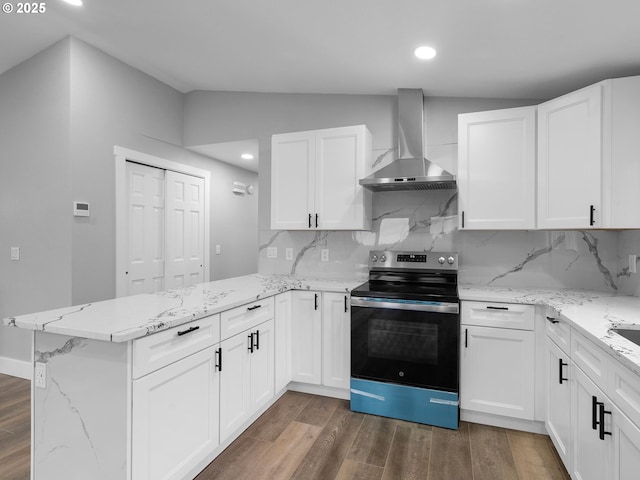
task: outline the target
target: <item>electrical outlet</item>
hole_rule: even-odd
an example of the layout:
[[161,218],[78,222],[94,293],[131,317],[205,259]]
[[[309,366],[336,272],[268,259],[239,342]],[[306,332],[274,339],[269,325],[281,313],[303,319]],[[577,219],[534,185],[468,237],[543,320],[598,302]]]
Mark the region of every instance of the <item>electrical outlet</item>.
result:
[[634,274],[637,273],[637,255],[630,254],[629,257],[629,272]]
[[39,388],[46,388],[46,363],[38,362],[35,363],[34,376],[35,386]]
[[325,262],[329,261],[329,249],[328,249],[324,248],[326,249],[321,249],[321,261],[323,262]]
[[220,255],[221,253],[221,245],[215,245],[215,253],[216,255]]
[[285,259],[289,261],[293,260],[293,248],[286,248],[285,251]]
[[13,261],[19,261],[20,259],[20,247],[11,247],[10,252],[10,259]]
[[277,258],[277,247],[267,247],[267,258],[271,258],[273,259]]

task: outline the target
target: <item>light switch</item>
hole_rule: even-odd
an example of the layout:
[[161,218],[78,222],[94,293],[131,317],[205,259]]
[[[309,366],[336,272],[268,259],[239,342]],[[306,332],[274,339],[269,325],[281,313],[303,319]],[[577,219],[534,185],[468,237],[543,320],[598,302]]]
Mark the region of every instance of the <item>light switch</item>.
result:
[[291,247],[285,249],[285,258],[288,262],[289,261],[293,260],[293,248],[289,248]]
[[20,247],[11,247],[10,252],[11,250],[10,259],[14,261],[19,261],[20,259]]
[[321,261],[323,262],[325,262],[329,261],[329,249],[328,249],[324,248],[326,249],[321,249]]
[[215,253],[216,255],[220,255],[221,253],[221,245],[215,245]]

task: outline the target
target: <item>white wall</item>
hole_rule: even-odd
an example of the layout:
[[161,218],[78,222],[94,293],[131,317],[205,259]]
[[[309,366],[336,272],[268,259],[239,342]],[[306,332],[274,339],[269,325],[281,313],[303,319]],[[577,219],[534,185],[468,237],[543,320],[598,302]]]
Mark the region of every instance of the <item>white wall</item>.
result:
[[[65,39],[0,76],[0,317],[67,306],[71,299],[71,167],[69,156],[69,41]],[[30,332],[0,326],[0,356],[27,361],[31,356]],[[21,247],[21,261],[10,261],[11,246]]]

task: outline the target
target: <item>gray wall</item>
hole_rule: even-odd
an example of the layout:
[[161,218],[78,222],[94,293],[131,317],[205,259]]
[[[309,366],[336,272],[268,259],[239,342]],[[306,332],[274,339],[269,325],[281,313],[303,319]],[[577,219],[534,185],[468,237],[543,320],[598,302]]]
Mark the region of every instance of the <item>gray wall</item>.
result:
[[[0,317],[67,306],[71,300],[71,168],[69,156],[69,40],[53,46],[0,76]],[[30,357],[29,332],[0,326],[0,355],[26,361]],[[21,247],[21,261],[11,261],[9,253],[12,246]]]

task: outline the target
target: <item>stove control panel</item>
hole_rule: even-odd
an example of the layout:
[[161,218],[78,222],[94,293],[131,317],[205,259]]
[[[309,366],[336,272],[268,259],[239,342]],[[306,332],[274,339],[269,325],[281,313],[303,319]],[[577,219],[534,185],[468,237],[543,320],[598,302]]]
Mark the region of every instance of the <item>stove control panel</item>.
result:
[[371,251],[369,258],[369,267],[378,269],[393,268],[418,269],[458,270],[458,254],[449,252],[425,252]]

